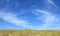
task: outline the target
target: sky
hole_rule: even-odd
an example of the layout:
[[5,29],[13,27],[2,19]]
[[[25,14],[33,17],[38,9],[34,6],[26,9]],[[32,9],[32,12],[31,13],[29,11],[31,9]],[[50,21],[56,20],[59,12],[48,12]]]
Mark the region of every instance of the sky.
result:
[[0,30],[11,29],[19,30],[18,29],[20,30],[23,29],[23,30],[26,29],[39,30],[60,30],[60,0],[0,0]]

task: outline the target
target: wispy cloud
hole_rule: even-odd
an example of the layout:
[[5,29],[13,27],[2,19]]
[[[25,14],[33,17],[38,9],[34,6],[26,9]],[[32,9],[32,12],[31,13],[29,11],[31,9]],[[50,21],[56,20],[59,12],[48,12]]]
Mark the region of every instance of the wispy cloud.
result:
[[[34,10],[36,11],[32,13],[34,14],[39,18],[37,19],[36,17],[36,19],[41,21],[42,20],[43,23],[41,27],[38,28],[41,29],[48,29],[49,27],[49,29],[53,28],[49,26],[54,26],[55,24],[56,21],[57,23],[56,18],[56,17],[48,12],[49,11],[39,10]],[[39,16],[38,14],[39,14],[41,13],[44,14]],[[42,19],[40,18],[44,18]],[[36,13],[35,14],[35,12],[36,12]],[[44,15],[45,16],[43,16],[43,15]],[[58,27],[58,26],[57,25],[57,27]],[[41,17],[41,16],[42,16],[42,17]]]
[[47,0],[47,2],[51,4],[56,7],[57,7],[53,1],[51,0]]
[[19,19],[18,19],[16,14],[3,12],[4,11],[0,11],[0,18],[9,23],[13,24],[17,26],[21,26],[25,28],[26,29],[36,29],[36,26],[30,25],[30,23],[25,20]]
[[13,24],[20,26],[25,26],[29,24],[27,21],[20,19],[17,18],[15,14],[9,13],[7,13],[0,11],[0,18],[1,18],[6,21]]
[[[41,25],[37,26],[30,25],[32,24],[24,20],[20,19],[18,19],[16,14],[11,13],[7,13],[0,11],[0,18],[7,22],[11,23],[15,25],[24,27],[26,29],[31,29],[35,30],[33,29],[37,30],[41,30],[44,29],[42,30],[49,29],[57,29],[58,28],[59,30],[60,27],[58,21],[55,16],[54,16],[47,11],[41,10],[37,10],[39,9],[35,10],[34,12],[31,12],[37,16],[36,19],[38,20],[42,20],[43,24],[40,26]],[[44,15],[39,15],[41,13]],[[36,13],[35,14],[35,12],[36,12]],[[43,17],[40,17],[41,16]],[[42,18],[44,19],[41,19]],[[40,24],[40,23],[39,22],[39,24]]]

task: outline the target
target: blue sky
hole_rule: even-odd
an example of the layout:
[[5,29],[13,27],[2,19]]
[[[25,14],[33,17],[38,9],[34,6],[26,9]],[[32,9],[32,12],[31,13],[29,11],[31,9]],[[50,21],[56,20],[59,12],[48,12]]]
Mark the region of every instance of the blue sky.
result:
[[1,31],[3,29],[18,29],[16,30],[21,29],[27,29],[40,30],[60,30],[60,15],[59,17],[60,13],[60,0],[0,0],[0,27]]

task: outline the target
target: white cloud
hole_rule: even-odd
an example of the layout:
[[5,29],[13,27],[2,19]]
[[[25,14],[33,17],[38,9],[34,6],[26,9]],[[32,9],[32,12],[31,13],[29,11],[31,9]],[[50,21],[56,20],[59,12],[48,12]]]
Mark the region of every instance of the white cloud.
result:
[[29,24],[27,21],[23,20],[17,18],[15,14],[9,13],[7,13],[0,11],[0,18],[1,18],[6,21],[13,24],[20,26],[25,26]]
[[43,10],[36,9],[38,10],[34,10],[38,12],[38,13],[42,13],[46,15],[50,15],[51,14],[47,11]]
[[[47,11],[41,10],[35,10],[36,12],[37,13],[33,12],[33,14],[35,14],[38,18],[35,19],[42,21],[40,20],[42,20],[43,24],[41,25],[43,26],[38,29],[44,29],[50,27],[48,26],[52,26],[53,22],[54,24],[56,20],[55,21],[56,17],[51,14]],[[43,14],[42,17],[38,15],[39,14],[42,13]],[[40,18],[44,18],[42,19]]]
[[[35,30],[42,30],[42,29],[45,30],[45,29],[54,29],[55,28],[57,29],[58,28],[59,29],[60,28],[59,25],[58,25],[59,23],[58,23],[58,20],[56,20],[56,17],[49,13],[48,13],[48,11],[39,10],[37,9],[37,10],[35,10],[36,11],[36,13],[34,11],[33,14],[35,14],[38,17],[36,18],[37,20],[42,20],[43,22],[42,26],[39,25],[39,26],[33,26],[33,25],[30,25],[30,23],[24,20],[21,19],[19,19],[16,17],[16,14],[13,14],[13,13],[5,13],[5,12],[0,11],[0,18],[2,18],[4,20],[15,25],[22,26],[25,27],[25,29],[35,29]],[[43,19],[40,19],[40,16],[38,14],[43,13],[44,14],[44,16],[42,16]],[[51,27],[51,26],[56,26],[56,27]],[[57,22],[57,24],[55,22]],[[46,17],[44,18],[44,17]],[[37,18],[38,18],[38,19]],[[56,25],[55,25],[56,24]]]
[[0,18],[7,22],[8,22],[15,25],[24,27],[26,29],[36,29],[36,26],[30,25],[30,23],[24,20],[20,19],[18,19],[16,14],[3,12],[4,11],[0,11]]
[[51,4],[56,7],[57,7],[53,1],[51,0],[47,0],[47,2]]

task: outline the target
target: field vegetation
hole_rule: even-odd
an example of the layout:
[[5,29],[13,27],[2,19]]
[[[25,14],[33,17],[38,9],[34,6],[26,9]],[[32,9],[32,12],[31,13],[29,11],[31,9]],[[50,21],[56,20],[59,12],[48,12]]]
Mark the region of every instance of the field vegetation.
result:
[[60,31],[56,30],[0,30],[0,36],[60,36]]

